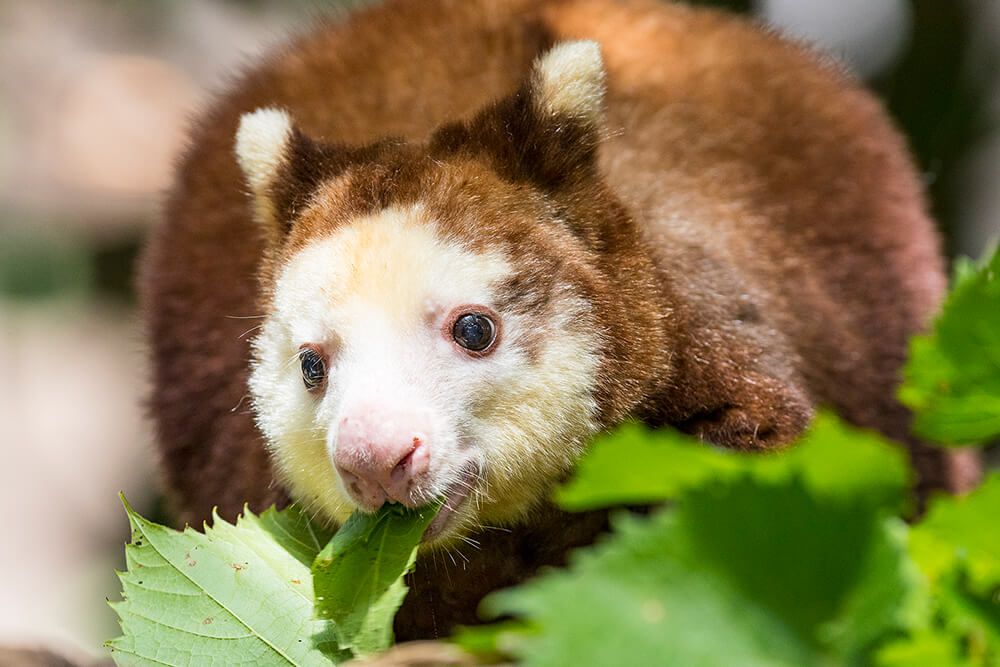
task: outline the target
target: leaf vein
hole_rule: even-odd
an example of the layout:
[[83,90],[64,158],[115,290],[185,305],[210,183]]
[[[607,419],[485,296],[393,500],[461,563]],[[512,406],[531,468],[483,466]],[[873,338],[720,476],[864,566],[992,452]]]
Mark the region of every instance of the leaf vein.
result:
[[210,592],[200,585],[186,573],[169,559],[157,546],[149,533],[142,531],[151,547],[168,563],[178,572],[192,583],[205,591],[206,595],[224,609],[234,616],[249,631],[256,636],[265,644],[290,664],[296,664],[286,654],[275,646],[266,638],[260,633],[253,628],[235,612],[219,600]]
[[238,640],[250,638],[254,638],[256,635],[252,633],[239,636],[234,636],[228,637],[202,633],[191,630],[164,622],[146,615],[138,611],[130,610],[131,615],[137,616],[157,625],[197,637],[207,638],[213,640]]

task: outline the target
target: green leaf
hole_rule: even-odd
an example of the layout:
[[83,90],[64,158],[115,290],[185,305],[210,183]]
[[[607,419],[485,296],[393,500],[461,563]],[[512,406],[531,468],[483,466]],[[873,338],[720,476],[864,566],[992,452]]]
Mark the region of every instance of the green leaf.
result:
[[911,475],[904,450],[872,432],[851,428],[832,415],[821,412],[795,446],[779,453],[745,453],[719,449],[670,429],[652,431],[640,425],[631,424],[596,439],[577,467],[573,478],[556,492],[555,497],[563,508],[577,511],[617,505],[646,504],[675,498],[712,480],[735,479],[750,473],[756,478],[777,481],[803,476],[815,492],[845,498],[863,496],[873,505],[899,510],[907,499]]
[[[523,624],[478,630],[462,638],[463,647],[503,650],[533,665],[594,664],[788,665],[863,663],[885,637],[928,625],[930,610],[925,581],[907,553],[907,526],[895,516],[907,494],[909,474],[904,451],[871,433],[850,428],[828,414],[820,414],[798,446],[768,456],[721,451],[672,432],[651,432],[634,425],[597,441],[571,482],[556,496],[563,505],[575,509],[673,498],[675,504],[648,517],[615,514],[613,535],[592,548],[575,551],[568,570],[556,571],[487,598],[483,608],[492,615],[512,614]],[[638,494],[622,488],[635,484]]]
[[519,587],[489,596],[482,607],[492,615],[509,613],[529,619],[538,631],[513,641],[509,636],[503,646],[528,665],[713,664],[712,657],[723,650],[732,664],[747,665],[809,664],[815,662],[815,652],[742,595],[733,590],[716,569],[699,566],[697,551],[675,511],[663,511],[646,520],[620,514],[614,518],[616,536],[592,549],[577,551],[568,570],[554,571]]
[[911,530],[911,550],[915,560],[930,582],[937,606],[937,631],[956,638],[954,643],[965,647],[971,664],[1000,665],[1000,523],[1000,473],[993,473],[980,488],[963,497],[936,497],[924,521]]
[[881,531],[860,569],[856,583],[846,597],[839,617],[821,629],[824,640],[848,652],[879,643],[891,630],[923,628],[928,624],[932,611],[932,602],[925,580],[909,555],[908,546],[909,530],[906,524],[894,517],[885,519]]
[[645,518],[616,515],[613,536],[589,550],[576,551],[569,570],[552,572],[518,587],[488,597],[483,607],[491,614],[513,614],[528,621],[533,629],[512,640],[510,626],[498,635],[498,644],[531,665],[597,664],[796,665],[860,660],[885,633],[906,628],[924,605],[918,581],[907,566],[902,524],[869,506],[813,495],[799,478],[774,484],[743,477],[688,490],[675,506]]
[[608,434],[598,436],[591,444],[586,454],[576,465],[572,479],[555,491],[555,498],[562,507],[571,511],[581,511],[612,506],[649,504],[676,497],[686,488],[696,487],[710,479],[732,476],[741,470],[741,460],[736,452],[718,449],[671,429],[653,431],[640,424],[631,422]]
[[957,667],[971,664],[960,654],[960,645],[957,638],[940,631],[926,630],[904,638],[894,640],[880,647],[875,656],[874,663],[880,667],[927,667],[928,665]]
[[320,552],[333,536],[335,531],[313,520],[298,506],[294,504],[279,512],[273,506],[254,519],[253,513],[245,512],[245,520],[254,521],[293,557],[305,566],[310,567]]
[[458,626],[449,640],[461,648],[466,652],[479,657],[481,662],[488,664],[504,661],[504,656],[522,652],[519,646],[523,641],[523,637],[538,634],[538,627],[518,618],[486,625],[468,626]]
[[965,444],[986,441],[1000,435],[1000,281],[997,274],[1000,269],[1000,252],[994,252],[991,260],[977,267],[970,262],[959,263],[956,268],[954,285],[929,336],[916,337],[911,340],[910,357],[905,370],[905,381],[899,392],[900,400],[915,412],[914,430],[917,434],[947,444]]
[[316,601],[316,613],[321,619],[333,620],[340,647],[351,648],[357,655],[367,655],[383,650],[393,643],[392,624],[394,614],[404,599],[407,589],[401,578],[413,568],[421,536],[442,505],[440,501],[433,505],[411,511],[399,505],[386,505],[374,514],[354,512],[316,559],[312,568]]
[[959,639],[973,664],[1000,665],[1000,600],[998,596],[1000,589],[986,592],[979,592],[971,585],[965,571],[958,570],[951,573],[938,582],[935,590],[939,608],[938,613],[941,625],[947,633]]
[[935,497],[924,520],[913,528],[911,537],[913,557],[932,582],[936,582],[953,570],[961,569],[968,573],[970,585],[984,594],[1000,586],[1000,472],[995,472],[977,489],[965,496],[958,497],[942,495]]
[[[111,604],[120,617],[123,635],[108,642],[117,664],[162,665],[220,664],[307,665],[327,664],[350,657],[333,645],[328,622],[313,619],[313,597],[309,567],[302,562],[318,550],[326,533],[309,522],[297,509],[280,513],[270,510],[259,518],[247,510],[234,526],[214,515],[213,526],[201,534],[189,528],[181,533],[147,521],[125,504],[132,530],[132,543],[126,546],[127,571],[119,574],[123,587],[123,601]],[[291,544],[297,557],[285,550]]]

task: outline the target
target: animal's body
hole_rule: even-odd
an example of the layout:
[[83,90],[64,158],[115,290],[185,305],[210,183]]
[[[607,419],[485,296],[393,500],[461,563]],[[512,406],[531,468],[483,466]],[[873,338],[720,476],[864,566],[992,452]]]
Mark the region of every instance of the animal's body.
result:
[[[167,484],[182,520],[199,521],[217,504],[223,516],[297,499],[326,519],[341,520],[354,508],[373,509],[386,500],[418,505],[444,493],[448,509],[432,530],[443,543],[465,533],[481,543],[428,559],[396,624],[401,638],[443,633],[456,621],[471,622],[475,603],[485,592],[561,559],[569,546],[589,542],[603,526],[603,515],[563,516],[545,503],[552,485],[567,474],[591,435],[633,416],[654,424],[670,424],[727,447],[765,450],[792,441],[820,405],[830,406],[850,421],[906,441],[908,413],[893,399],[908,336],[925,326],[945,287],[938,243],[906,148],[877,102],[846,74],[802,48],[728,15],[658,2],[405,0],[379,6],[306,35],[247,73],[198,119],[145,260],[143,290],[155,374],[152,400]],[[948,486],[949,462],[911,442],[925,485]]]

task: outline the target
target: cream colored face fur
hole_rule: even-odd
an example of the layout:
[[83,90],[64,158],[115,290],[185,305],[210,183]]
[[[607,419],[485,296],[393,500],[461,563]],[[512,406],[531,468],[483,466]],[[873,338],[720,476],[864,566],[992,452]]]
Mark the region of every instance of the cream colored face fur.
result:
[[[272,310],[254,344],[255,357],[250,385],[258,420],[282,476],[295,498],[311,509],[341,522],[355,508],[333,465],[338,423],[344,411],[360,403],[401,406],[430,415],[435,435],[430,447],[431,498],[457,481],[464,465],[475,460],[483,473],[468,501],[454,518],[445,536],[454,536],[463,526],[502,523],[524,514],[577,459],[584,441],[595,431],[593,391],[599,361],[586,301],[561,296],[543,331],[536,330],[524,317],[500,312],[493,289],[514,271],[507,257],[495,252],[473,253],[456,241],[441,238],[420,205],[403,210],[393,209],[357,221],[299,250],[277,274]],[[469,304],[484,305],[499,312],[503,334],[491,354],[479,359],[461,350],[442,333],[446,317],[457,307]],[[311,393],[304,388],[298,356],[301,344],[321,344],[330,354],[327,386]],[[523,343],[533,339],[539,352],[530,359]]]

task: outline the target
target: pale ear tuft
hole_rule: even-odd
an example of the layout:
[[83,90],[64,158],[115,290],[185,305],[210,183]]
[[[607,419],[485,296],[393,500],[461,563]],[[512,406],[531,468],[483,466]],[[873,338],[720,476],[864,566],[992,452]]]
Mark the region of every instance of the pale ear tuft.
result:
[[582,40],[559,43],[536,61],[533,73],[533,84],[536,103],[539,107],[539,111],[546,115],[567,115],[597,125],[601,122],[605,82],[605,76],[599,44],[593,41]]
[[252,190],[255,213],[259,222],[270,223],[274,218],[274,209],[268,191],[285,159],[285,153],[292,136],[292,124],[288,113],[282,110],[271,108],[262,108],[241,116],[236,136],[235,149],[237,160]]
[[292,133],[292,127],[290,118],[286,111],[270,108],[263,108],[242,115],[237,133],[235,149],[239,163],[250,185],[256,190],[267,187],[282,164],[284,152]]

